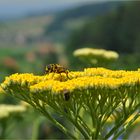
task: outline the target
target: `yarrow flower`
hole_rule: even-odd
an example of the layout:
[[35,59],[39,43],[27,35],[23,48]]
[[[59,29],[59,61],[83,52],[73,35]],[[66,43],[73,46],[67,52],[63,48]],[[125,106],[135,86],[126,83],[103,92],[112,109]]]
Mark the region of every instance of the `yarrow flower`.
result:
[[66,89],[70,91],[76,90],[80,89],[79,90],[91,88],[101,89],[102,88],[112,89],[121,87],[127,85],[136,85],[139,83],[140,77],[140,72],[138,71],[127,71],[121,70],[115,71],[103,68],[86,68],[88,69],[84,69],[84,71],[80,72],[69,72],[69,78],[70,76],[71,80],[65,80],[67,79],[65,74],[61,74],[63,75],[61,77],[60,74],[55,74],[53,77],[53,74],[46,75],[42,76],[36,76],[32,74],[14,74],[8,77],[6,77],[5,81],[1,85],[5,90],[9,88],[9,87],[18,86],[26,89],[26,88],[32,92],[41,91],[52,91],[52,93],[58,93]]
[[83,48],[75,50],[73,54],[75,55],[73,56],[86,56],[91,55],[97,57],[95,56],[99,57],[102,57],[106,59],[118,59],[119,56],[117,52],[103,49],[99,49],[89,48]]
[[[55,112],[64,117],[68,121],[77,129],[80,134],[80,138],[93,139],[102,138],[108,139],[112,136],[115,138],[121,134],[139,117],[139,113],[140,101],[139,99],[140,95],[140,70],[134,71],[117,70],[113,70],[102,68],[87,68],[82,71],[73,71],[68,73],[69,78],[68,79],[65,73],[60,74],[54,73],[39,76],[32,74],[27,73],[23,74],[14,74],[10,76],[5,78],[5,81],[1,85],[1,86],[5,92],[27,102],[40,111],[66,134],[72,138],[77,139],[79,138],[74,135],[74,133],[70,132],[68,128],[59,123],[59,121],[51,116],[51,113],[49,107],[55,110]],[[105,131],[108,123],[107,122],[112,115],[114,120],[110,131]],[[134,119],[129,117],[134,113]],[[116,122],[118,124],[115,126]],[[89,120],[86,119],[89,118]]]
[[87,63],[90,62],[92,64],[97,64],[103,62],[108,62],[116,60],[119,58],[119,54],[117,52],[103,49],[87,48],[80,48],[82,49],[78,49],[73,52],[73,54],[74,56],[79,58],[85,61],[87,61]]
[[21,113],[26,111],[26,107],[25,107],[21,105],[11,105],[1,104],[0,107],[0,119],[8,117],[12,114]]

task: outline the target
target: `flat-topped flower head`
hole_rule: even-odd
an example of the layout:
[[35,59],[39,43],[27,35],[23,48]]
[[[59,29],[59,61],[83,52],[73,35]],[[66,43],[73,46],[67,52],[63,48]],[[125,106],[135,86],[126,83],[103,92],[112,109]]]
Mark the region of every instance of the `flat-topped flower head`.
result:
[[[73,128],[76,128],[80,134],[80,138],[89,139],[108,139],[113,136],[114,140],[118,135],[126,130],[140,115],[138,112],[140,105],[140,71],[112,70],[104,68],[86,68],[82,71],[69,71],[68,73],[69,79],[65,72],[60,73],[57,71],[46,74],[40,76],[28,73],[22,74],[14,74],[10,76],[5,78],[5,81],[1,85],[2,89],[7,93],[27,102],[37,109],[51,121],[60,128],[63,132],[69,136],[74,139],[78,139],[75,133],[71,132],[62,125],[53,117],[59,115],[69,121],[73,126]],[[110,123],[113,123],[109,130],[106,130],[108,122],[108,119],[113,116],[113,121]],[[54,110],[53,114],[51,117],[52,109]],[[134,114],[133,118],[129,117]],[[56,113],[58,115],[53,115]]]
[[107,59],[118,59],[119,56],[117,52],[103,49],[88,48],[83,48],[75,50],[73,54],[75,55],[73,56],[88,56],[99,57],[99,56],[104,58]]
[[32,74],[27,73],[23,74],[21,74],[15,73],[17,74],[13,74],[10,76],[5,78],[5,80],[1,85],[3,89],[7,89],[5,88],[17,85],[22,87],[31,85],[36,83],[42,80],[42,76],[36,76],[31,73]]
[[103,68],[87,68],[83,71],[69,72],[69,75],[70,79],[67,79],[67,75],[64,73],[61,74],[57,73],[52,73],[42,76],[38,76],[31,74],[27,73],[23,74],[14,74],[6,78],[4,82],[2,84],[3,89],[12,87],[13,89],[15,85],[17,85],[23,89],[23,88],[27,88],[33,92],[41,91],[50,91],[53,93],[60,93],[60,92],[65,90],[66,89],[70,91],[71,92],[75,90],[89,89],[94,88],[99,89],[103,88],[110,89],[118,88],[122,86],[129,85],[129,86],[133,85],[134,86],[138,84],[140,79],[140,75],[139,71],[134,71],[116,70],[111,70]]
[[87,48],[80,48],[82,49],[78,49],[73,52],[73,55],[76,57],[81,58],[79,59],[84,60],[84,62],[92,64],[97,64],[99,65],[104,63],[102,62],[107,63],[112,62],[118,59],[119,58],[119,54],[117,52],[103,49]]

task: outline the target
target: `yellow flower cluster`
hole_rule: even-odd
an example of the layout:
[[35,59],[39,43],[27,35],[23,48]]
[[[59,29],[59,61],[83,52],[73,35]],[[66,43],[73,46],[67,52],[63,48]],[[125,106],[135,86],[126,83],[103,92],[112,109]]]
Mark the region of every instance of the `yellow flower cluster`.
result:
[[11,85],[17,85],[23,86],[27,85],[25,86],[36,84],[37,83],[42,79],[41,76],[36,76],[32,74],[27,73],[23,74],[19,74],[18,73],[14,74],[10,76],[5,78],[4,84],[0,85],[4,88],[4,85],[10,86]]
[[80,48],[82,49],[78,49],[74,51],[73,55],[77,57],[81,57],[82,56],[83,57],[88,56],[92,56],[96,58],[96,57],[100,57],[101,58],[110,60],[111,59],[115,60],[118,59],[119,56],[117,52],[113,51],[105,50],[106,49],[101,49],[87,48]]
[[115,70],[111,70],[103,68],[87,68],[80,72],[81,71],[75,72],[69,72],[69,75],[70,79],[67,79],[66,75],[65,74],[59,75],[61,74],[56,74],[50,73],[49,75],[39,76],[34,76],[36,75],[25,73],[27,74],[14,74],[8,77],[6,77],[5,81],[1,84],[2,88],[6,90],[17,85],[22,88],[22,89],[27,87],[28,85],[28,89],[32,92],[39,92],[50,91],[53,93],[60,93],[67,90],[67,91],[71,92],[75,90],[94,89],[105,89],[103,88],[110,89],[116,89],[120,87],[127,86],[140,86],[140,71],[135,71]]
[[26,111],[26,107],[25,107],[21,105],[11,105],[1,104],[0,107],[0,119],[7,117],[12,114],[16,113],[20,113]]
[[[61,73],[61,75],[57,73],[50,73],[45,75],[39,76],[27,73],[23,74],[14,74],[10,76],[5,78],[5,81],[1,85],[4,91],[18,98],[27,102],[40,111],[61,129],[65,131],[57,121],[58,120],[51,117],[51,112],[49,107],[53,108],[56,112],[63,117],[67,118],[80,133],[86,139],[97,139],[95,131],[95,136],[93,130],[97,130],[101,128],[98,135],[100,135],[102,131],[106,129],[107,124],[105,123],[110,121],[113,124],[111,128],[105,135],[104,139],[107,139],[114,135],[115,138],[116,132],[119,133],[124,130],[125,125],[125,130],[139,117],[139,113],[140,101],[139,103],[140,95],[139,96],[140,88],[140,70],[133,71],[117,70],[113,70],[97,67],[99,68],[87,68],[82,71],[73,71],[68,73],[68,78],[65,73]],[[86,121],[86,118],[90,118],[92,120],[93,124],[90,121]],[[75,137],[70,132],[68,136]],[[1,108],[0,108],[1,112],[6,110]],[[91,123],[93,126],[91,128]],[[3,113],[5,116],[7,115]],[[76,123],[76,125],[72,123]]]

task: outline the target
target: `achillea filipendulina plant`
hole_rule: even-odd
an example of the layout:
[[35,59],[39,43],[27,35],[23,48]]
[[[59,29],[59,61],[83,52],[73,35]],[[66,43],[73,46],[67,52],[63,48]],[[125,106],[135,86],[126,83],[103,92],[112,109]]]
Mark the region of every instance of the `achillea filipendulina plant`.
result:
[[109,62],[113,62],[115,61],[119,58],[119,54],[117,52],[103,49],[87,48],[80,48],[82,49],[78,49],[73,52],[73,55],[83,61],[90,64],[91,65],[96,65],[101,66],[111,63]]
[[[139,113],[140,101],[140,71],[133,71],[117,70],[115,71],[103,68],[88,68],[83,71],[69,72],[69,80],[66,76],[66,74],[56,74],[50,73],[49,75],[37,76],[29,73],[23,74],[14,74],[10,76],[5,78],[5,81],[1,85],[5,92],[27,102],[40,111],[45,116],[65,133],[65,134],[74,139],[84,138],[87,139],[100,139],[117,138],[127,130],[140,115]],[[55,112],[58,115],[68,121],[69,126],[62,124],[54,117],[53,118]],[[108,122],[110,118],[114,118],[108,130]],[[53,115],[51,114],[53,108]]]

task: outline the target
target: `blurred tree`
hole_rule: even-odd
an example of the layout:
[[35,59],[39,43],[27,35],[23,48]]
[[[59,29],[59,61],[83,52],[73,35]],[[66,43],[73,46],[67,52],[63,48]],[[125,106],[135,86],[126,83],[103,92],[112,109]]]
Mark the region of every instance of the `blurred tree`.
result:
[[83,46],[90,45],[90,46],[94,44],[95,45],[105,49],[114,50],[121,53],[128,53],[138,51],[140,42],[139,40],[140,36],[140,15],[139,17],[140,9],[140,1],[135,1],[131,2],[128,2],[123,5],[120,6],[115,10],[103,16],[98,17],[89,22],[85,25],[78,31],[73,32],[67,44],[67,54],[72,54],[72,53],[75,49],[80,48]]

